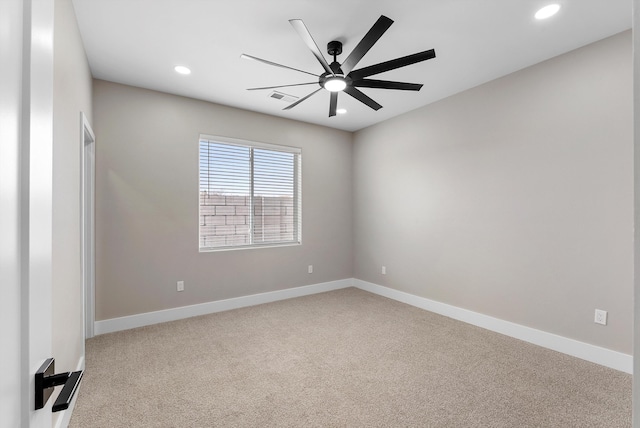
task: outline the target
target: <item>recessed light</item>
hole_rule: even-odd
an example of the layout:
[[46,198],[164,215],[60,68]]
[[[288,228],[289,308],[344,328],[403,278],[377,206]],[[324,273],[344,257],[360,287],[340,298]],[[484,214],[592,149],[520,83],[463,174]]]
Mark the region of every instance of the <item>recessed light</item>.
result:
[[346,114],[347,112],[347,110],[343,108],[339,108],[341,109],[337,109],[336,112],[338,114]]
[[540,9],[536,12],[535,17],[536,19],[541,20],[549,18],[557,13],[560,9],[560,5],[558,4],[550,4]]
[[187,75],[191,73],[191,70],[188,68],[187,67],[178,65],[179,66],[175,66],[174,69],[177,73],[185,75]]

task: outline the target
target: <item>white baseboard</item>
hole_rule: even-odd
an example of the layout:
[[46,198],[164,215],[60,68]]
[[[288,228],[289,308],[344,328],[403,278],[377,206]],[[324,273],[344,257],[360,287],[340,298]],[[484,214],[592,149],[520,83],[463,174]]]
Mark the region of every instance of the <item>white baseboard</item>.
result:
[[[77,398],[79,394],[79,390],[82,384],[82,380],[69,406],[66,410],[60,412],[55,424],[55,428],[67,428],[70,422],[71,418],[76,402]],[[77,364],[76,371],[84,370],[85,366],[85,359],[83,355]]]
[[103,334],[165,322],[272,302],[345,288],[353,286],[366,291],[483,328],[582,359],[631,374],[633,370],[633,356],[514,323],[393,289],[357,279],[345,279],[247,296],[194,305],[104,320],[95,322],[95,335]]
[[181,319],[251,306],[319,293],[345,288],[352,287],[352,278],[340,280],[264,293],[181,307],[104,320],[95,322],[94,334],[97,335]]
[[601,365],[631,374],[633,370],[633,356],[564,337],[499,319],[475,312],[375,284],[357,279],[353,279],[353,286],[366,291],[461,321],[534,344]]

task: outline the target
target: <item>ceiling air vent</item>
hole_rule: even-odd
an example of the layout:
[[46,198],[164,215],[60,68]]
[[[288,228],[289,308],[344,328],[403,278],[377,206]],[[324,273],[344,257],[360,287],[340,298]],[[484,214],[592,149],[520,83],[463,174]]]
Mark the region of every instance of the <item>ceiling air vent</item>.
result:
[[298,97],[276,91],[274,91],[269,94],[270,99],[271,98],[284,101],[288,103],[294,102],[294,101],[298,100]]

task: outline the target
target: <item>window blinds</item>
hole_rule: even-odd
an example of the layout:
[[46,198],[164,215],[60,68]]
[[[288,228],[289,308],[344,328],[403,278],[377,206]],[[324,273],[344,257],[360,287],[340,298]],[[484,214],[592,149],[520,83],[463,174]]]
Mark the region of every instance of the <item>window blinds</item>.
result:
[[217,138],[200,138],[199,184],[200,204],[199,214],[200,220],[200,250],[269,245],[296,244],[301,241],[300,194],[300,166],[301,154],[299,149]]

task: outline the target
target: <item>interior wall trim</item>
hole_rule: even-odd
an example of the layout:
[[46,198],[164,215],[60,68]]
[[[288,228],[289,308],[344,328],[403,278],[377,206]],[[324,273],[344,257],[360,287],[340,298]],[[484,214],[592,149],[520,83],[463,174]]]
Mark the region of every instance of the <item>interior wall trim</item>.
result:
[[414,295],[383,286],[354,278],[340,280],[222,300],[104,320],[95,322],[95,334],[98,335],[197,316],[267,303],[351,287],[351,286],[416,307],[540,346],[620,371],[633,374],[633,356],[532,328],[436,301]]
[[586,343],[503,320],[468,310],[414,295],[358,279],[353,279],[353,286],[360,289],[454,319],[556,351],[620,371],[632,374],[633,370],[633,356]]
[[95,322],[95,335],[103,334],[171,321],[219,312],[267,303],[351,287],[352,279],[346,279],[333,281],[275,291],[228,299],[181,307],[98,321]]

